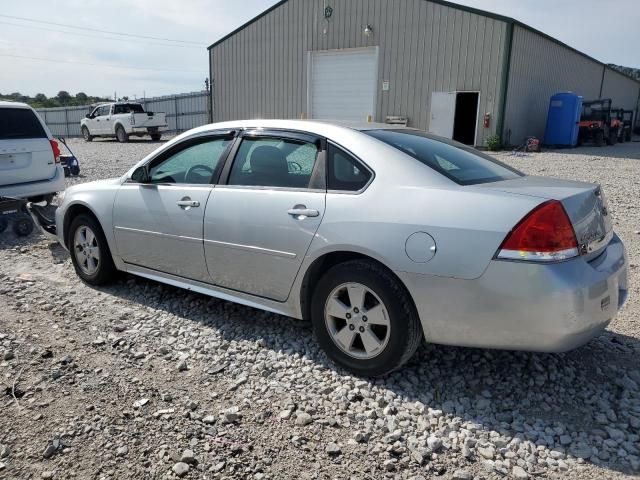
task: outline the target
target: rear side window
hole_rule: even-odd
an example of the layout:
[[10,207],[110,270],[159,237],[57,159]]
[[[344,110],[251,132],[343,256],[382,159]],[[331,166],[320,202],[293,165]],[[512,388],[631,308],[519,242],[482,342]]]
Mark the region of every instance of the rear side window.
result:
[[447,177],[460,185],[469,185],[507,180],[522,177],[522,173],[472,148],[429,135],[420,131],[408,130],[372,130],[365,133],[394,147]]
[[341,149],[329,143],[328,152],[328,165],[327,186],[328,190],[343,191],[358,191],[364,188],[369,181],[372,175],[363,165]]
[[0,140],[17,139],[48,138],[40,122],[34,113],[30,109],[16,108],[0,108]]

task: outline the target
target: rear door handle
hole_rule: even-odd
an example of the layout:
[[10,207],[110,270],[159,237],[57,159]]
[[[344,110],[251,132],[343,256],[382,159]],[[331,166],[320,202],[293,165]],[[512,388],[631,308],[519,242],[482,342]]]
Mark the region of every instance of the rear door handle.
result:
[[201,206],[199,201],[191,200],[181,200],[177,202],[177,205],[181,207],[191,207],[193,208]]
[[318,217],[320,213],[319,212],[318,210],[303,208],[299,208],[298,207],[288,210],[288,214],[295,217]]

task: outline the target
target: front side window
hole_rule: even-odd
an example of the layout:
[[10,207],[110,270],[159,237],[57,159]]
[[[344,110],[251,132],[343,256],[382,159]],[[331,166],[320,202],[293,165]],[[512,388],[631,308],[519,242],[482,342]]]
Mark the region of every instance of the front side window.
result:
[[110,105],[105,105],[98,108],[96,116],[104,116],[109,115],[110,109]]
[[247,138],[243,139],[233,164],[228,181],[228,185],[294,188],[308,188],[314,168],[318,153],[318,149],[315,144],[300,140],[260,137],[262,138]]
[[363,132],[399,150],[461,185],[469,185],[507,180],[522,177],[524,174],[475,149],[450,141],[435,137],[420,131],[406,129],[408,130],[372,130]]
[[0,140],[38,138],[48,138],[42,126],[35,113],[29,109],[23,108],[0,108]]
[[160,161],[156,165],[152,162],[149,173],[151,183],[190,184],[210,184],[215,173],[220,166],[223,154],[228,147],[231,140],[219,138],[220,139],[212,139],[189,146]]
[[346,152],[335,146],[330,144],[328,148],[328,165],[327,186],[328,190],[343,191],[358,191],[364,188],[369,181],[372,175],[363,165]]

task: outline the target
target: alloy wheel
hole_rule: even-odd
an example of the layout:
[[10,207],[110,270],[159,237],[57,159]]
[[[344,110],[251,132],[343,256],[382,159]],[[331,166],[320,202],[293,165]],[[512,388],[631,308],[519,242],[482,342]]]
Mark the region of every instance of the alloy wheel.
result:
[[369,288],[359,283],[346,283],[336,287],[328,297],[325,306],[325,323],[331,338],[337,347],[346,354],[354,358],[365,360],[371,359],[383,352],[389,340],[391,326],[389,316],[385,306],[378,295]]
[[88,275],[94,275],[97,271],[100,265],[100,251],[97,238],[93,231],[88,226],[84,225],[77,229],[74,238],[74,254],[77,261],[78,265],[82,272]]

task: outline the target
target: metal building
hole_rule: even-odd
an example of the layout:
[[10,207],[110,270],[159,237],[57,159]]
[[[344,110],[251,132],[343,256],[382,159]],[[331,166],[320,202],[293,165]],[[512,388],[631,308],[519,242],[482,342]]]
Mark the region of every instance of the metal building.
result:
[[513,19],[440,0],[283,0],[209,47],[213,121],[249,118],[305,118],[386,121],[391,117],[405,118],[409,125],[477,146],[483,146],[490,135],[499,134],[506,142],[517,144],[529,136],[543,137],[549,99],[557,91],[573,91],[589,99],[612,97],[616,106],[637,111],[640,98],[640,83],[611,69],[604,64],[556,40]]

